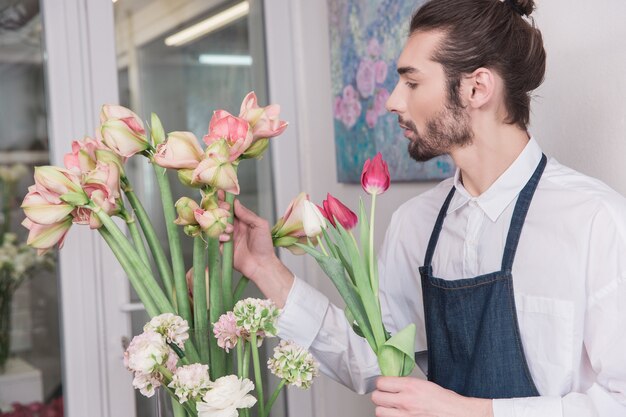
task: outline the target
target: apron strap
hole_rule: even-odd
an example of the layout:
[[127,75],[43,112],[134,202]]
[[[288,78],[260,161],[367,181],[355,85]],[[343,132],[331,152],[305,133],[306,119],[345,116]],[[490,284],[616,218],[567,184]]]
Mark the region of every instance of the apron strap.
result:
[[440,211],[430,238],[425,257],[424,264],[425,267],[430,267],[431,263],[440,233],[441,233],[444,219],[447,213],[448,208],[455,192],[455,187],[453,186],[440,210]]
[[547,163],[547,157],[543,153],[541,160],[532,176],[519,195],[512,217],[508,233],[502,261],[502,271],[507,272],[511,272],[514,259],[524,223],[533,196],[543,172]]

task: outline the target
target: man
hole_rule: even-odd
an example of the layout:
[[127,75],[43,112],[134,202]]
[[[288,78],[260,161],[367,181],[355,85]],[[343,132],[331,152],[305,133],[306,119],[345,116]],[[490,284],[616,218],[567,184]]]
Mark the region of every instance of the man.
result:
[[377,416],[626,416],[626,303],[620,302],[626,298],[626,201],[605,185],[546,158],[535,139],[528,134],[530,92],[541,84],[546,66],[541,33],[526,20],[533,10],[533,0],[433,0],[422,7],[412,19],[410,35],[397,64],[400,79],[386,106],[396,114],[409,142],[409,154],[420,162],[448,152],[458,166],[456,176],[402,205],[392,218],[379,259],[381,301],[386,327],[392,333],[413,322],[418,326],[416,350],[428,350],[429,381],[407,378],[380,377],[376,359],[365,341],[352,332],[342,310],[330,304],[326,297],[292,275],[274,254],[267,222],[235,202],[235,267],[255,282],[262,292],[284,309],[279,322],[280,337],[291,339],[311,350],[329,376],[359,392],[372,391]]

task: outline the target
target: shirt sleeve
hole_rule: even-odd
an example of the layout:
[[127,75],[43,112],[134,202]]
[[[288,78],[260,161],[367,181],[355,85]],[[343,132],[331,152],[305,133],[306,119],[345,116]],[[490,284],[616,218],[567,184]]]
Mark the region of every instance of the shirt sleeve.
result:
[[[595,377],[594,383],[584,392],[571,392],[561,397],[543,397],[493,400],[494,417],[611,417],[626,416],[626,325],[626,263],[626,209],[618,211],[609,208],[601,211],[593,220],[589,246],[586,290],[587,294],[584,331],[584,348]],[[616,207],[626,207],[620,203]]]

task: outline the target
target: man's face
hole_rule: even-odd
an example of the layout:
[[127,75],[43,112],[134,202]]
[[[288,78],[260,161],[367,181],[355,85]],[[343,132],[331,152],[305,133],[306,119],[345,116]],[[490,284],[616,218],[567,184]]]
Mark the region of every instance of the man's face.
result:
[[447,85],[447,78],[442,65],[432,60],[431,58],[443,34],[435,31],[417,32],[410,36],[397,62],[397,67],[400,78],[386,104],[387,110],[397,114],[399,123],[404,130],[404,134],[410,142],[408,148],[409,154],[413,159],[422,162],[450,152],[454,148],[470,144],[473,136],[468,113],[465,108],[450,100]]

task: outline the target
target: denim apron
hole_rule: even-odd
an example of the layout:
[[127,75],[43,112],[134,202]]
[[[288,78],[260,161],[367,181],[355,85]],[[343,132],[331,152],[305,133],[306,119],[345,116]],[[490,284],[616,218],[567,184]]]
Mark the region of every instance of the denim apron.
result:
[[500,271],[474,277],[455,280],[449,280],[433,277],[431,262],[447,211],[456,188],[451,190],[441,209],[428,245],[423,268],[419,269],[422,283],[428,353],[428,380],[467,397],[490,398],[509,398],[538,396],[539,394],[530,374],[522,346],[515,305],[512,276],[512,267],[523,224],[535,190],[546,165],[547,156],[543,155],[534,173],[519,195],[509,228]]

